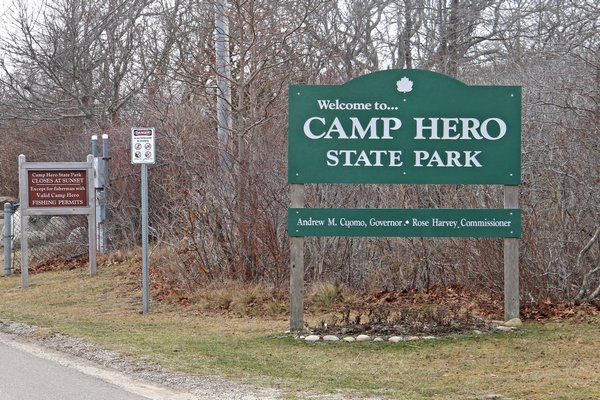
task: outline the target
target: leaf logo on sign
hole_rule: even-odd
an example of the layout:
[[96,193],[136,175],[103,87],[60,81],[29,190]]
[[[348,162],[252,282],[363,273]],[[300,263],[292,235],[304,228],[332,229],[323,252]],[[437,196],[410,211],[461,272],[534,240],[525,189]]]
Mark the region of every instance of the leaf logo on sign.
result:
[[413,89],[413,83],[409,78],[405,77],[404,77],[399,80],[396,83],[397,90],[401,93],[408,93],[412,91]]

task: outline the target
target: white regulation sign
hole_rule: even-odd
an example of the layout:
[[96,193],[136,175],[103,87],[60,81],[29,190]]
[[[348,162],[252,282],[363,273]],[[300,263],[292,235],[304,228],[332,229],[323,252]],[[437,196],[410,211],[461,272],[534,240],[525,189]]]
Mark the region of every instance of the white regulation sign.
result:
[[155,164],[155,128],[131,128],[131,160],[132,164]]

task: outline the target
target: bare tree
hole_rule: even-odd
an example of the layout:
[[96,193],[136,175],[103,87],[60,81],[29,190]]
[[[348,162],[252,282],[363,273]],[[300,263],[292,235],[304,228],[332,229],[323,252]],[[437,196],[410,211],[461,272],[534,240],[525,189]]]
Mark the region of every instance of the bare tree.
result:
[[127,103],[142,90],[158,67],[164,63],[173,39],[167,35],[160,41],[153,41],[152,36],[157,34],[153,23],[156,16],[155,3],[151,0],[124,1],[120,0],[108,0],[92,3],[82,0],[53,0],[46,3],[44,8],[37,13],[32,12],[22,3],[17,16],[13,20],[14,29],[0,43],[0,49],[6,55],[1,65],[0,85],[6,94],[2,100],[11,102],[3,104],[4,118],[38,120],[80,119],[114,121]]

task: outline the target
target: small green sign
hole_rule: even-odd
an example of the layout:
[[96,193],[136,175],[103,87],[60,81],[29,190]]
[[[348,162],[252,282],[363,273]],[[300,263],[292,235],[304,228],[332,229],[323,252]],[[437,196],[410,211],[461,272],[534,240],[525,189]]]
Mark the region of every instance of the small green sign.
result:
[[496,184],[515,185],[520,183],[521,147],[521,88],[516,86],[470,86],[447,76],[423,70],[386,70],[359,77],[342,85],[328,86],[290,85],[289,90],[288,183],[367,183],[426,184]]
[[288,212],[288,232],[290,236],[342,236],[367,237],[521,237],[521,209],[343,209],[313,208],[290,208]]

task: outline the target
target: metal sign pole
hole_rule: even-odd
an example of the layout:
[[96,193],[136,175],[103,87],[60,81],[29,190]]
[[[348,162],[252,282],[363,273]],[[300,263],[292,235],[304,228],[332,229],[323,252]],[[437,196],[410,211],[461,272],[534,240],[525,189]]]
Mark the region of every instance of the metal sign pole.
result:
[[107,217],[108,188],[109,184],[108,163],[110,159],[109,154],[109,143],[107,134],[102,134],[102,156],[99,155],[98,148],[98,135],[92,135],[91,143],[92,145],[92,154],[94,158],[94,184],[96,200],[96,231],[97,235],[96,239],[98,252],[103,253],[107,251],[108,245],[107,235],[105,233],[105,224]]
[[110,158],[109,153],[109,140],[107,134],[102,134],[102,158],[99,172],[102,177],[102,189],[100,193],[100,204],[99,213],[100,213],[98,226],[99,232],[99,248],[101,252],[106,252],[108,249],[108,236],[106,233],[106,227],[108,216],[108,192],[110,184],[109,169],[109,162]]
[[150,297],[149,282],[148,253],[148,164],[141,164],[141,201],[142,235],[142,286],[143,308],[143,314],[147,314],[149,310],[149,301]]
[[149,310],[150,295],[149,280],[148,249],[148,164],[155,164],[155,153],[154,128],[131,128],[131,160],[132,164],[141,164],[141,206],[142,240],[142,290],[143,314],[147,314]]
[[11,271],[12,231],[12,221],[13,207],[11,203],[7,201],[4,205],[3,213],[4,212],[3,242],[4,246],[4,277],[11,275]]

